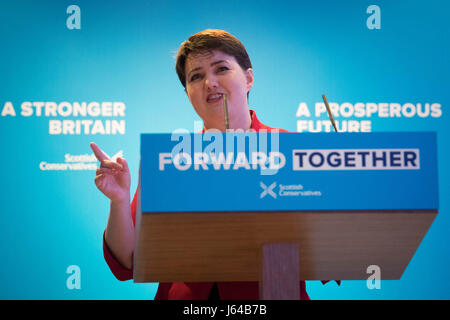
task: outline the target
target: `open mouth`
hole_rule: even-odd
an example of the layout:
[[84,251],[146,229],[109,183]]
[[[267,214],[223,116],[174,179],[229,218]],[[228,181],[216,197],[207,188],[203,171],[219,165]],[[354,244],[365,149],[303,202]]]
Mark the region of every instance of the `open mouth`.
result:
[[210,103],[214,103],[222,100],[223,96],[223,94],[219,93],[215,93],[217,94],[211,94],[207,96],[207,102]]

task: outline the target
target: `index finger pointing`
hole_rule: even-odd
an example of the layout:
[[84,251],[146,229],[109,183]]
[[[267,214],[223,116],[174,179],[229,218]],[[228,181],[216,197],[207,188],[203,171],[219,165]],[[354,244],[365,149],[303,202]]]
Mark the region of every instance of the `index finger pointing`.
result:
[[101,162],[107,160],[109,160],[109,158],[93,141],[92,143],[91,141],[90,146],[94,153],[97,159]]

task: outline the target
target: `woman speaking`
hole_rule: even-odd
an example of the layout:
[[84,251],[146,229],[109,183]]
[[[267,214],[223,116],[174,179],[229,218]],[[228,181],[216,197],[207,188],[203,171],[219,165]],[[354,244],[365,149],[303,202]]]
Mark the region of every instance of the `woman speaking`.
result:
[[[176,72],[194,109],[203,121],[204,126],[203,130],[217,129],[223,132],[229,129],[255,130],[272,129],[259,121],[254,111],[249,109],[248,96],[254,82],[252,65],[244,45],[236,38],[223,30],[205,30],[193,35],[180,46],[176,59]],[[110,199],[110,212],[103,238],[103,249],[106,262],[118,280],[132,280],[134,242],[135,238],[136,193],[130,205],[130,173],[126,160],[122,158],[112,161],[95,143],[91,143],[91,147],[101,164],[96,172],[95,183],[99,190]],[[160,283],[154,299],[204,299],[237,300],[242,299],[255,300],[259,297],[258,282],[178,283]],[[300,299],[309,299],[303,280],[300,284]]]

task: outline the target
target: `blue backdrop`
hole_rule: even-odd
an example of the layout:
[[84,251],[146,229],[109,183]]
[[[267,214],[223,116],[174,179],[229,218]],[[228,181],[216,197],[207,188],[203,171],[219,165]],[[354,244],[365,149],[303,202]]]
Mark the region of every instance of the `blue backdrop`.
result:
[[[307,282],[307,291],[312,299],[449,299],[450,283],[446,277],[450,264],[449,236],[450,218],[449,183],[450,173],[446,163],[450,156],[447,106],[449,102],[449,28],[447,17],[450,7],[448,1],[243,1],[212,2],[208,1],[25,1],[1,0],[0,5],[0,84],[1,184],[0,299],[153,299],[158,285],[116,281],[102,256],[102,235],[108,218],[109,202],[94,186],[95,164],[88,142],[94,141],[110,155],[122,154],[128,161],[132,175],[132,194],[137,186],[140,132],[170,132],[179,127],[194,132],[198,118],[188,100],[174,70],[174,56],[180,44],[192,34],[207,28],[224,29],[238,37],[245,45],[253,64],[255,83],[250,95],[250,104],[264,124],[294,131],[309,131],[302,126],[310,121],[312,129],[328,117],[325,113],[316,114],[315,103],[320,103],[322,93],[337,108],[336,119],[342,127],[345,121],[373,132],[392,131],[437,131],[440,212],[400,281],[381,281],[381,289],[368,290],[365,281],[344,281],[339,287],[334,282],[323,285],[318,281]],[[79,266],[81,289],[69,289],[70,265]],[[83,103],[90,104],[89,113],[83,114]],[[354,113],[359,102],[362,112]]]

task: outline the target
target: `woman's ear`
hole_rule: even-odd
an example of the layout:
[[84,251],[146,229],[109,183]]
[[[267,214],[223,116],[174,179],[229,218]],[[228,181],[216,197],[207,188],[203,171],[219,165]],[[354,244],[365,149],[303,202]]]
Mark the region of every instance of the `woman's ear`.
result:
[[245,73],[247,82],[247,93],[252,88],[254,81],[253,70],[250,68],[248,68]]

